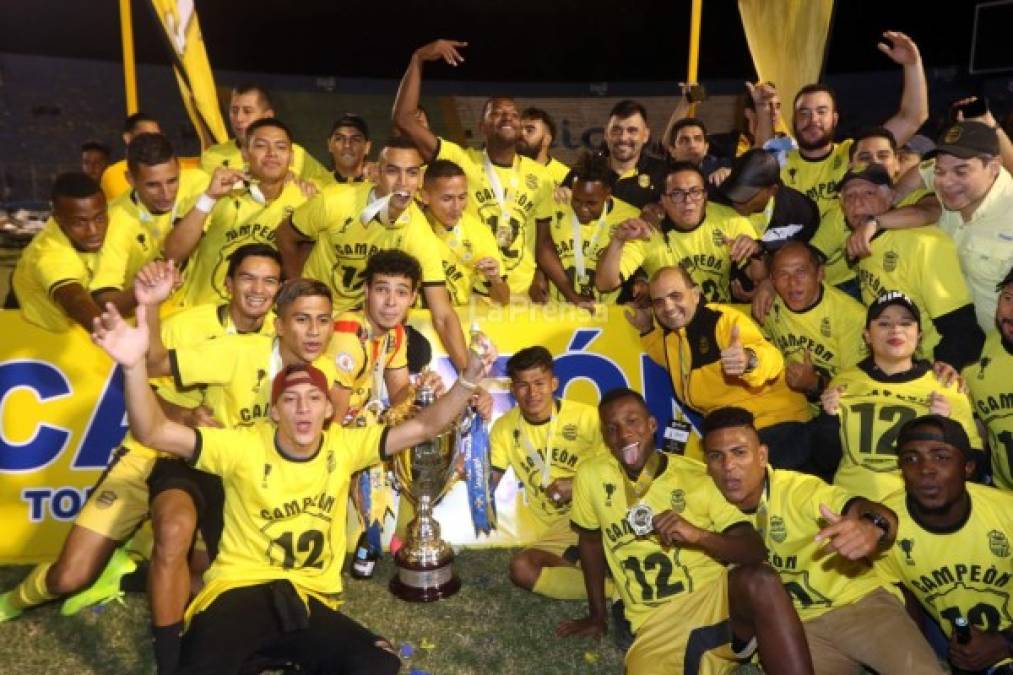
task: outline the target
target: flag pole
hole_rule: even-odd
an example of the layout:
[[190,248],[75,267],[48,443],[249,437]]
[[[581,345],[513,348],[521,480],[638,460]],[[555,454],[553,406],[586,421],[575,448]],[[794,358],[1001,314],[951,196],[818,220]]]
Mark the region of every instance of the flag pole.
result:
[[131,7],[131,0],[119,0],[119,9],[123,62],[125,98],[128,116],[138,112],[138,103],[134,48]]
[[[699,51],[702,16],[702,0],[692,0],[689,43],[689,51],[686,83],[693,84],[698,82]],[[689,115],[694,116],[696,112],[696,103],[691,103],[689,111]]]

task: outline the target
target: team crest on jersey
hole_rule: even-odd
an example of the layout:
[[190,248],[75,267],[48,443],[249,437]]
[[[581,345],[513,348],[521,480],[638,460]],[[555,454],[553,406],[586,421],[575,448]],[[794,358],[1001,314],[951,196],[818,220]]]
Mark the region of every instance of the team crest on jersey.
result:
[[342,352],[335,357],[336,366],[342,371],[346,373],[351,373],[354,368],[354,360],[350,353]]
[[532,190],[536,190],[538,187],[538,178],[533,174],[525,174],[525,184],[528,189]]
[[982,381],[985,377],[985,371],[988,366],[991,362],[991,358],[986,356],[980,360],[979,369],[978,379]]
[[563,426],[562,433],[563,438],[569,441],[573,441],[576,440],[578,433],[577,426],[573,424],[568,424]]
[[638,184],[641,188],[646,189],[650,188],[651,180],[649,174],[638,174]]
[[895,251],[889,251],[885,254],[883,263],[885,271],[892,272],[896,269],[899,259],[899,254]]
[[270,463],[265,463],[263,468],[263,472],[261,486],[262,489],[267,489],[268,485],[267,484],[268,478],[271,473],[273,468]]
[[336,468],[336,460],[335,455],[333,451],[329,451],[327,457],[326,461],[327,473],[333,473]]
[[821,322],[820,327],[820,334],[829,339],[832,335],[831,328],[831,322],[829,317],[824,317]]
[[724,246],[725,240],[726,239],[725,235],[722,231],[718,230],[714,230],[712,233],[712,240],[715,246],[721,247]]
[[777,516],[772,516],[769,520],[769,535],[772,540],[778,543],[782,543],[786,539],[787,535],[786,525],[781,517]]
[[684,511],[686,507],[685,492],[681,489],[677,489],[672,491],[670,498],[670,504],[673,511],[680,513]]
[[915,561],[912,557],[912,553],[915,543],[913,539],[909,538],[906,538],[899,540],[898,545],[905,556],[905,562],[909,565],[915,565]]
[[605,506],[612,506],[612,500],[616,489],[616,485],[612,483],[604,483],[603,485],[605,492]]
[[257,369],[257,375],[256,382],[252,390],[255,393],[259,393],[261,387],[263,383],[267,376],[267,371],[263,369]]
[[843,163],[843,157],[839,155],[835,157],[835,158],[832,164],[832,169],[836,171],[840,169]]
[[990,551],[996,556],[1002,558],[1010,557],[1010,546],[1006,534],[998,530],[991,530],[988,534],[988,539]]

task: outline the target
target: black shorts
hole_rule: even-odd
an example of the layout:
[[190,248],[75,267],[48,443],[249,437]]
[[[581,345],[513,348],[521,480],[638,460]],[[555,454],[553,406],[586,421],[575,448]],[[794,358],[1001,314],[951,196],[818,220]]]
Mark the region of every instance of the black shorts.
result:
[[197,512],[198,526],[205,542],[210,559],[214,560],[217,554],[223,526],[224,493],[221,479],[217,476],[200,471],[181,460],[170,458],[158,458],[148,478],[149,494],[149,503],[153,503],[158,495],[169,490],[178,489],[188,494],[193,501]]
[[308,606],[304,605],[289,581],[279,581],[228,590],[216,598],[209,606],[194,617],[183,639],[181,660],[177,675],[185,675],[259,672],[263,666],[296,665],[306,672],[381,675],[398,673],[401,665],[399,657],[375,645],[380,638],[345,614],[330,608],[311,597]]

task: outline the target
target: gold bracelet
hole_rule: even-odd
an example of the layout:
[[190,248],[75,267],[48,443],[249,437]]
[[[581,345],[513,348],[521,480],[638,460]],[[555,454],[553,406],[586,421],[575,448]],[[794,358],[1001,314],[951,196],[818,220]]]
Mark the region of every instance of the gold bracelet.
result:
[[479,388],[479,384],[470,381],[466,379],[462,376],[458,376],[457,382],[463,387],[470,392],[474,392]]

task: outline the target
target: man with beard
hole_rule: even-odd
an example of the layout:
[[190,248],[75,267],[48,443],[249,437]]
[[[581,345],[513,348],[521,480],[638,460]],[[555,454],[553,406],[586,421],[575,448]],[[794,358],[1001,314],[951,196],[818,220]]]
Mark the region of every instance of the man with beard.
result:
[[[277,117],[268,91],[259,84],[248,82],[236,85],[232,90],[228,108],[229,122],[235,137],[205,150],[200,157],[200,167],[211,176],[219,166],[242,171],[245,163],[243,152],[249,127],[259,119]],[[300,145],[292,143],[291,173],[299,179],[312,184],[315,188],[320,189],[334,182],[329,171]]]
[[991,467],[993,483],[998,487],[1008,491],[1013,490],[1013,377],[1013,273],[1012,268],[997,288],[999,294],[995,319],[995,330],[988,335],[980,360],[965,369],[964,376],[969,388],[976,415],[986,427],[988,434],[988,443],[991,453]]
[[556,128],[554,120],[544,109],[529,107],[521,113],[521,137],[517,144],[517,153],[533,159],[545,167],[555,186],[558,187],[566,177],[570,170],[568,166],[549,154],[551,147],[556,135]]
[[328,142],[328,150],[332,158],[334,166],[333,178],[338,183],[356,183],[364,181],[366,160],[371,148],[368,126],[365,120],[361,116],[351,113],[346,113],[334,123]]
[[[788,152],[782,170],[782,178],[786,184],[797,189],[816,201],[820,208],[821,215],[826,213],[835,202],[838,182],[848,168],[847,160],[851,139],[835,144],[834,135],[838,122],[837,102],[833,90],[822,84],[809,84],[798,91],[793,104],[793,132],[799,148]],[[916,44],[904,33],[887,31],[878,49],[904,68],[904,86],[899,111],[884,124],[894,135],[898,143],[904,144],[928,118],[927,86],[921,58]],[[760,116],[769,116],[769,110],[762,106],[756,110]],[[758,133],[756,141],[759,148],[767,139]],[[757,128],[771,128],[768,119]]]
[[132,188],[109,204],[109,227],[92,284],[92,291],[102,306],[106,300],[116,301],[108,294],[124,292],[133,298],[132,284],[134,276],[141,267],[161,254],[163,243],[171,230],[190,209],[208,185],[208,176],[200,169],[182,169],[171,144],[164,135],[144,133],[134,137],[127,149],[127,176]]
[[243,150],[243,162],[249,166],[249,175],[227,166],[216,169],[206,192],[165,239],[164,256],[181,264],[188,261],[184,283],[176,297],[179,306],[190,307],[210,302],[222,302],[228,298],[225,282],[225,274],[230,253],[246,243],[262,243],[275,246],[276,230],[280,222],[307,199],[298,185],[288,179],[293,154],[291,133],[287,126],[273,118],[261,118],[249,125],[245,132],[246,146]]
[[1012,572],[1009,537],[1012,529],[1013,497],[1007,492],[966,482],[973,469],[972,450],[965,429],[957,422],[938,415],[927,415],[913,419],[901,428],[895,447],[906,488],[885,499],[884,504],[899,516],[896,544],[885,555],[883,570],[905,586],[949,638],[949,661],[960,673],[1009,673],[1013,654],[1013,622],[1010,617],[1010,599]]
[[536,222],[548,225],[554,205],[552,191],[553,185],[543,166],[534,160],[517,154],[516,147],[520,137],[520,118],[514,99],[507,97],[492,97],[484,104],[480,129],[486,143],[484,149],[464,148],[435,134],[420,122],[416,114],[421,90],[422,72],[424,63],[441,60],[455,67],[464,61],[459,51],[468,43],[445,40],[438,40],[421,47],[414,52],[400,85],[393,109],[393,121],[398,130],[414,142],[426,163],[435,159],[447,159],[459,165],[465,172],[469,189],[468,211],[485,223],[495,235],[502,254],[511,294],[529,294],[534,299],[543,301],[548,293],[544,278],[537,277],[533,243],[537,234]]

